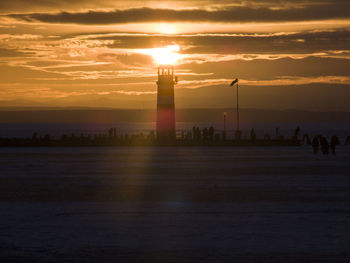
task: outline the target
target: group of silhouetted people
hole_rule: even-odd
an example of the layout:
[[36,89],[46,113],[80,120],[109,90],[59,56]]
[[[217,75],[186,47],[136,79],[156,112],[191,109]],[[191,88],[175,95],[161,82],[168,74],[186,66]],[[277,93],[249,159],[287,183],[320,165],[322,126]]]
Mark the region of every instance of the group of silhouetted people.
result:
[[340,144],[339,138],[336,135],[332,136],[330,143],[329,145],[328,139],[321,135],[318,135],[314,137],[312,141],[313,152],[315,155],[319,152],[319,146],[323,155],[329,155],[329,149],[331,149],[333,155],[337,154],[336,153],[336,146]]
[[[181,135],[171,141],[171,145],[185,146],[190,145],[199,146],[203,145],[232,146],[243,146],[247,145],[264,146],[298,146],[304,143],[308,145],[312,144],[313,152],[316,156],[320,150],[323,155],[330,155],[330,150],[333,155],[336,153],[336,146],[340,144],[339,138],[335,135],[331,137],[330,144],[327,138],[321,135],[317,135],[311,140],[308,134],[304,134],[303,138],[299,140],[300,127],[295,128],[293,136],[289,139],[286,139],[278,133],[280,129],[276,128],[276,138],[266,134],[260,138],[256,135],[256,130],[252,128],[248,138],[241,138],[242,132],[239,130],[235,131],[234,139],[226,139],[226,130],[217,132],[213,126],[201,128],[194,126],[191,130],[181,131]],[[138,133],[140,134],[118,134],[117,128],[110,128],[106,133],[102,134],[86,135],[82,134],[78,135],[72,134],[70,135],[64,134],[59,138],[55,138],[48,134],[40,136],[35,132],[31,138],[0,138],[0,146],[105,146],[150,145],[162,145],[163,142],[159,140],[155,132],[151,130],[149,134]],[[345,145],[350,145],[350,136],[346,136]]]
[[[199,127],[195,127],[195,125],[192,129],[192,135],[189,131],[185,136],[183,132],[182,139],[188,138],[192,138],[195,140],[208,140],[212,141],[214,139],[215,131],[214,127],[212,126],[211,126],[208,128],[203,128],[201,131]],[[216,137],[217,139],[217,136]]]

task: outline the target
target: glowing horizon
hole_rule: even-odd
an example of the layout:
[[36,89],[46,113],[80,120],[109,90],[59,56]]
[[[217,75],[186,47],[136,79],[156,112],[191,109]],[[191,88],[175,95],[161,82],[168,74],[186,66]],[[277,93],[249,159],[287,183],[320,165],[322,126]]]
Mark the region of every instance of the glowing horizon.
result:
[[[232,105],[216,97],[223,94],[230,79],[235,76],[242,80],[242,84],[250,87],[241,92],[252,92],[243,103],[244,107],[262,108],[279,107],[309,109],[312,105],[301,100],[292,103],[293,98],[311,96],[310,90],[314,88],[319,96],[313,104],[320,108],[350,109],[349,103],[339,102],[350,95],[350,49],[349,45],[350,29],[349,3],[339,0],[325,1],[299,0],[295,2],[261,0],[257,1],[224,0],[124,1],[34,1],[16,0],[2,2],[0,14],[0,93],[2,105],[7,106],[49,105],[66,106],[108,106],[124,108],[140,107],[139,101],[147,101],[146,105],[155,105],[156,79],[156,67],[160,65],[174,65],[181,80],[177,87],[182,93],[191,90],[190,97],[177,97],[177,104],[189,107],[224,107]],[[280,92],[283,107],[270,100],[271,96]],[[291,86],[295,89],[288,96],[286,90]],[[327,100],[333,96],[338,96],[339,100]],[[297,95],[296,89],[304,95]]]

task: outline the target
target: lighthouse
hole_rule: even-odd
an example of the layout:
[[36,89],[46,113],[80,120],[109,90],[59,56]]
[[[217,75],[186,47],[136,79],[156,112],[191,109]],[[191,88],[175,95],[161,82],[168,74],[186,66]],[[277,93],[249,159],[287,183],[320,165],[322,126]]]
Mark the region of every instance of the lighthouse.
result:
[[157,94],[157,122],[156,127],[157,139],[164,142],[169,141],[175,140],[176,136],[175,115],[174,90],[174,86],[178,80],[174,75],[174,67],[170,66],[159,66],[158,69]]

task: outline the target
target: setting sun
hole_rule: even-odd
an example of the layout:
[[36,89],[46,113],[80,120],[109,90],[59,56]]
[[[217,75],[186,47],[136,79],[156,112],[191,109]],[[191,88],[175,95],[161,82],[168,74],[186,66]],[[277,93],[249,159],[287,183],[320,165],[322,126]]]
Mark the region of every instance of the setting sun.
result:
[[169,46],[158,48],[145,49],[139,50],[140,53],[145,54],[152,56],[156,63],[158,64],[165,65],[169,65],[174,64],[179,60],[181,56],[178,52],[180,49],[179,45],[169,45]]
[[178,26],[174,24],[166,23],[156,23],[154,26],[154,30],[157,32],[164,34],[177,34],[179,30],[178,31]]

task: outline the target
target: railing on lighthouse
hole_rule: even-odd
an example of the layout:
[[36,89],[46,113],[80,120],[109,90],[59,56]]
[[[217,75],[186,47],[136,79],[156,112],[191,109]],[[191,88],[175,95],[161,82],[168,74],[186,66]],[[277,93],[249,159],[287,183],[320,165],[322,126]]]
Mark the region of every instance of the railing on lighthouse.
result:
[[157,138],[160,141],[164,142],[171,141],[175,140],[176,136],[175,112],[174,91],[174,86],[176,83],[176,77],[174,77],[174,66],[158,66],[158,79],[157,84],[158,88],[157,93],[157,122],[156,126]]

